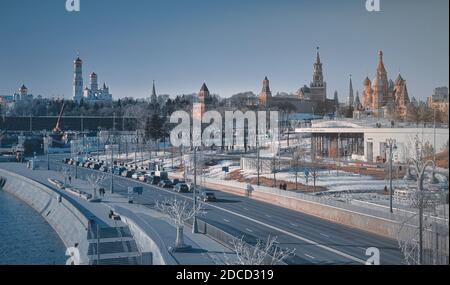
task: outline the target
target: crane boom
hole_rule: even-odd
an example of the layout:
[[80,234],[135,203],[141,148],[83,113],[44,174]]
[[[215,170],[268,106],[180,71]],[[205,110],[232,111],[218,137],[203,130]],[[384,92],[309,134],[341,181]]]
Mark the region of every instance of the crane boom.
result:
[[61,131],[60,125],[61,119],[65,106],[65,102],[63,100],[63,102],[60,113],[58,117],[58,118],[55,128],[53,130],[54,133],[60,133]]

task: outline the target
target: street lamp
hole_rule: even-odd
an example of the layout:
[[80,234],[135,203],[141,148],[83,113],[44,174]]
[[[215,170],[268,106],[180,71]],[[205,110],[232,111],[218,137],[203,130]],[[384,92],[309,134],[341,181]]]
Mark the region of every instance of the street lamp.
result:
[[398,148],[397,147],[396,144],[396,140],[395,140],[391,138],[386,140],[386,144],[389,148],[389,175],[390,191],[389,196],[390,194],[390,212],[393,213],[393,187],[392,183],[393,177],[392,173],[393,169],[393,150]]
[[[197,203],[196,190],[197,192],[197,147],[195,146],[193,146],[194,154],[194,180],[193,199],[193,209],[196,209]],[[192,233],[198,233],[197,217],[195,212],[194,214],[193,219]]]

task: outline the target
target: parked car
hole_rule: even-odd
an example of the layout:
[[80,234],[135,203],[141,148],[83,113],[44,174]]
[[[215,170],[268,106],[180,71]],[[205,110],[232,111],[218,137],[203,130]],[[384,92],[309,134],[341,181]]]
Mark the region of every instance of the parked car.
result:
[[158,186],[162,188],[173,188],[173,185],[171,181],[169,180],[163,180],[159,182]]
[[182,180],[175,178],[176,179],[172,179],[172,183],[174,186],[180,183],[187,183]]
[[174,190],[179,193],[188,193],[189,191],[189,187],[184,183],[179,183],[175,185]]
[[137,172],[135,172],[132,176],[133,179],[140,180],[140,177],[143,177],[145,174],[145,172],[139,171]]
[[90,166],[91,169],[98,170],[100,169],[101,165],[97,163],[91,163]]
[[151,182],[152,185],[158,185],[161,180],[159,176],[153,176]]
[[128,178],[131,178],[134,173],[134,170],[124,170],[121,174],[121,176]]
[[202,192],[201,196],[201,200],[204,202],[213,202],[217,201],[217,199],[214,193],[212,192]]
[[147,173],[139,177],[139,180],[142,182],[147,182],[152,181],[150,180],[154,177],[153,176]]
[[121,167],[113,166],[113,174],[117,175],[121,175],[122,172],[126,170],[126,168],[125,167]]
[[109,169],[106,165],[102,165],[99,169],[99,171],[104,172],[108,172],[109,170]]

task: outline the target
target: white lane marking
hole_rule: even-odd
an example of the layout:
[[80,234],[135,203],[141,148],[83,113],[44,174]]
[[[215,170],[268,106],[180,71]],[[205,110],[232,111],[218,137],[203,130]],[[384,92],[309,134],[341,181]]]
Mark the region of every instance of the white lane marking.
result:
[[260,221],[243,215],[229,210],[215,205],[210,205],[210,206],[223,211],[237,216],[248,220],[274,230],[298,239],[316,246],[323,249],[334,253],[341,256],[359,263],[364,264],[366,263],[366,261],[348,254],[344,252],[338,250],[324,245],[322,245],[312,240],[305,238],[301,236],[287,231],[277,227],[271,225]]
[[[318,243],[312,240],[305,238],[301,236],[287,231],[260,221],[243,215],[221,207],[214,205],[210,204],[208,205],[212,207],[234,215],[248,220],[267,227],[285,234],[298,239],[316,246],[323,249],[334,253],[341,256],[357,262],[362,264],[366,264],[366,261],[353,256],[343,252]],[[187,197],[175,192],[171,192],[165,189],[159,188],[142,182],[138,182],[138,183],[146,186],[151,188],[152,186],[158,190],[163,191],[170,194],[186,198],[186,199],[193,200],[191,197]],[[125,180],[127,178],[121,178]],[[203,204],[205,203],[200,202]]]
[[305,256],[311,259],[315,259],[315,257],[308,254],[304,254]]
[[295,223],[290,223],[291,226],[297,227],[299,225]]
[[268,218],[271,218],[273,216],[269,215],[266,214],[265,216]]
[[245,207],[242,208],[247,211],[249,210],[249,209]]
[[325,237],[329,238],[329,236],[325,234],[321,233],[319,234]]
[[230,223],[230,221],[226,219],[223,219],[225,222]]
[[253,231],[250,229],[246,228],[247,231],[252,233]]

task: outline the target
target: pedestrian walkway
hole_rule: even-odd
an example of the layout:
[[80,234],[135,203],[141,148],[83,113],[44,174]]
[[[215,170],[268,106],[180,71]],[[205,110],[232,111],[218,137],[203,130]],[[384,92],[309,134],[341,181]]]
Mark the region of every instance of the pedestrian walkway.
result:
[[[136,223],[140,225],[147,235],[152,235],[155,229],[163,241],[165,246],[164,250],[168,251],[175,245],[176,235],[176,228],[171,219],[159,212],[142,205],[128,203],[128,198],[118,194],[112,194],[107,191],[98,204],[90,202],[75,193],[58,189],[51,180],[59,180],[62,184],[64,179],[60,172],[44,170],[29,170],[25,164],[15,163],[1,163],[0,168],[4,169],[29,178],[47,186],[59,192],[60,191],[70,196],[78,204],[93,216],[97,217],[97,222],[99,226],[99,235],[97,235],[97,229],[93,228],[89,237],[92,243],[89,249],[89,255],[95,265],[99,252],[102,262],[97,264],[116,264],[127,259],[129,263],[139,264],[138,248],[139,246],[130,240],[132,236],[127,225],[123,222],[115,220],[110,218],[111,210],[119,215],[123,214]],[[185,252],[176,252],[170,253],[177,264],[192,265],[224,264],[234,259],[235,254],[228,248],[203,234],[192,234],[189,228],[185,226],[184,235],[185,244],[192,246],[192,250]],[[93,186],[89,185],[85,180],[72,178],[69,187],[94,196]],[[117,252],[123,249],[128,252],[126,255]],[[96,245],[98,237],[100,237],[100,244]],[[99,197],[98,190],[95,196]]]

